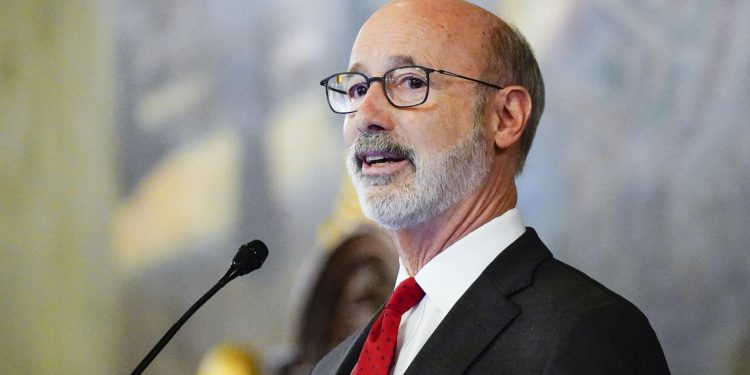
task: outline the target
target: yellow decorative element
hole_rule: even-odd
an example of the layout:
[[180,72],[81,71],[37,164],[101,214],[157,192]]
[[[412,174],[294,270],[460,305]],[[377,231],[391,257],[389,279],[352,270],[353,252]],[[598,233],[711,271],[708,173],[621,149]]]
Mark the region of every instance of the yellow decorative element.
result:
[[316,90],[279,106],[280,110],[271,116],[265,141],[268,164],[268,171],[270,190],[275,200],[283,205],[296,206],[300,201],[309,199],[310,186],[320,179],[322,174],[329,173],[331,164],[337,167],[343,164],[343,147],[340,142],[341,136],[339,132],[340,127],[332,125],[325,102],[319,91]]
[[193,74],[179,79],[170,84],[158,88],[150,91],[144,97],[138,104],[137,108],[138,124],[147,129],[152,129],[164,124],[170,119],[177,115],[186,113],[193,108],[206,99],[211,90],[211,81],[208,77],[198,74]]
[[257,357],[251,351],[234,344],[223,344],[216,347],[206,354],[199,366],[197,375],[260,375],[260,366],[257,361]]
[[238,216],[237,207],[239,191],[239,161],[241,153],[241,145],[236,134],[228,130],[220,130],[214,134],[173,152],[144,179],[133,195],[119,209],[114,218],[113,244],[122,266],[128,271],[171,256],[188,244],[229,236]]
[[331,250],[336,248],[340,242],[347,238],[354,232],[364,225],[374,225],[374,223],[365,217],[361,210],[355,190],[346,172],[342,179],[341,187],[332,213],[318,229],[317,237],[318,247],[327,250]]

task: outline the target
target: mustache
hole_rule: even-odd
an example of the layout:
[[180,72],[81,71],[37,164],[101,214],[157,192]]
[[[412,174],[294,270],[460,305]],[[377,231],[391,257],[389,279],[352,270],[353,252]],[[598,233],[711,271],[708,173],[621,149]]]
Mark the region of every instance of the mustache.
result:
[[385,153],[409,160],[414,165],[416,153],[413,148],[399,142],[389,135],[382,133],[367,134],[362,132],[356,139],[352,147],[353,155],[359,165],[360,164],[364,154],[374,152]]

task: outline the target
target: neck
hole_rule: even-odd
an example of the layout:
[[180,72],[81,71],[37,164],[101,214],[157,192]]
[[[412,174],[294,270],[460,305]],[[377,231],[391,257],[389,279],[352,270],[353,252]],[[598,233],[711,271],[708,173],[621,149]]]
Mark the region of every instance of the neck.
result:
[[449,246],[481,226],[516,206],[517,198],[517,192],[513,178],[493,180],[491,177],[487,183],[452,207],[439,215],[421,224],[411,227],[392,231],[391,234],[395,242],[401,259],[410,275],[413,276],[432,259]]

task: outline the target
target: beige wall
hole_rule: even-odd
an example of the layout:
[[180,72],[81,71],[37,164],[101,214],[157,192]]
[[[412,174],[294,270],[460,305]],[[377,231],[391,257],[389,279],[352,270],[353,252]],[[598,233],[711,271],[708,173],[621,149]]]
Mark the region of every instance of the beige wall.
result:
[[113,374],[119,365],[114,362],[116,284],[111,271],[108,224],[115,194],[114,187],[112,44],[110,26],[102,10],[106,2],[89,0],[73,1],[7,1],[0,5],[0,139],[0,240],[2,252],[0,267],[0,333],[0,374]]

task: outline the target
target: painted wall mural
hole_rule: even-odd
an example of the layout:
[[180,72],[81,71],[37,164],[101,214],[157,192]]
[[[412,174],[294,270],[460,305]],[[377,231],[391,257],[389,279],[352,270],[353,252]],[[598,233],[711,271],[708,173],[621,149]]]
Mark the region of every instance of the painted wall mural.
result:
[[[328,112],[319,79],[345,67],[357,28],[384,0],[150,1],[82,2],[83,8],[46,2],[13,6],[0,20],[13,33],[0,37],[0,94],[13,110],[3,114],[3,208],[2,220],[10,267],[3,265],[3,299],[14,316],[3,320],[11,339],[3,343],[3,369],[43,373],[130,371],[167,328],[222,275],[239,244],[259,237],[272,249],[263,270],[233,282],[200,311],[151,366],[154,373],[191,374],[213,367],[215,358],[232,358],[254,372],[273,374],[295,357],[295,337],[308,294],[327,255],[363,220],[346,196],[340,126],[342,119]],[[750,109],[750,2],[726,0],[695,2],[583,0],[476,1],[515,22],[535,46],[548,87],[547,109],[520,184],[520,211],[556,254],[641,306],[659,335],[674,374],[747,374],[750,370],[750,293],[750,230],[750,131],[746,125]],[[86,332],[97,347],[55,352],[45,348],[68,339],[67,332]],[[57,294],[82,303],[40,304],[34,295],[49,295],[58,279],[66,281]],[[35,281],[30,295],[14,283],[17,277]],[[30,339],[25,334],[33,319],[46,320]],[[76,84],[93,86],[78,96],[64,97]],[[52,323],[63,323],[64,329],[42,340]],[[28,353],[48,353],[36,363]],[[116,102],[116,117],[107,106]]]
[[[660,336],[674,373],[737,373],[743,369],[749,331],[742,312],[748,311],[748,240],[750,177],[749,131],[742,124],[747,115],[750,32],[741,17],[750,14],[749,5],[739,2],[670,3],[644,0],[633,2],[570,0],[550,4],[540,1],[480,2],[517,23],[536,47],[548,87],[548,106],[526,171],[520,180],[522,212],[557,254],[642,306]],[[316,79],[344,66],[357,26],[382,2],[233,2],[217,4],[195,0],[187,2],[122,3],[120,58],[124,91],[122,125],[124,203],[119,240],[140,239],[120,249],[125,263],[139,262],[125,291],[136,313],[174,316],[192,298],[181,290],[207,285],[215,273],[200,271],[201,278],[182,275],[207,267],[232,240],[259,236],[270,242],[273,258],[259,280],[247,281],[248,289],[213,303],[215,311],[233,317],[205,321],[175,344],[178,349],[160,360],[163,367],[190,369],[211,342],[204,334],[225,332],[268,350],[269,363],[279,360],[293,333],[299,305],[321,252],[315,231],[331,209],[342,174],[339,119],[327,113]],[[149,324],[132,321],[131,347],[143,346],[165,322]],[[128,248],[151,249],[149,254],[128,254]],[[256,314],[268,318],[260,325],[247,318]],[[172,233],[171,239],[150,239],[148,228],[161,238]],[[240,294],[256,303],[236,304]],[[161,228],[149,220],[162,214]],[[194,172],[193,177],[180,177],[179,170]],[[280,310],[289,312],[283,322],[277,318]]]

